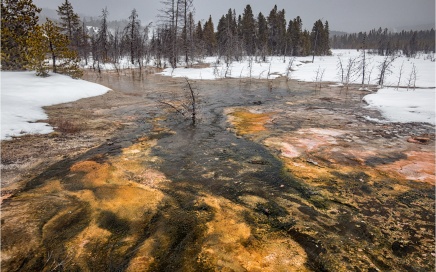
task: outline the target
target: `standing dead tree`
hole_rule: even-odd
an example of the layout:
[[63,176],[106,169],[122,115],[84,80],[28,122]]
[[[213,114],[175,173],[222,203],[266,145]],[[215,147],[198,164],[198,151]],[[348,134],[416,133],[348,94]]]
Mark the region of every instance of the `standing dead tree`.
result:
[[357,57],[353,58],[349,57],[345,65],[342,60],[339,56],[337,66],[339,76],[341,80],[341,82],[346,88],[348,91],[349,84],[353,82],[355,78],[357,72],[356,68],[357,64]]
[[322,82],[325,71],[325,68],[323,69],[322,70],[320,65],[317,70],[316,72],[315,70],[315,79],[314,77],[315,84],[315,88],[317,88],[319,87],[320,92],[322,87]]
[[[183,97],[179,97],[174,99],[176,101],[170,102],[162,100],[158,102],[171,108],[176,112],[186,118],[190,117],[192,126],[196,126],[197,122],[198,99],[198,93],[195,92],[187,77],[186,79],[185,77],[188,90],[188,92],[184,93]],[[186,90],[186,88],[183,89]]]
[[392,56],[385,56],[385,57],[378,67],[379,69],[378,86],[379,84],[382,88],[383,87],[386,74],[392,73],[391,72],[390,68],[393,62],[395,61],[396,57],[395,55],[390,55]]
[[164,53],[168,58],[172,68],[177,68],[179,46],[178,43],[178,39],[180,15],[180,6],[181,0],[162,0],[161,3],[164,7],[164,8],[160,10],[159,19],[160,20],[166,36],[165,42],[169,45],[166,49]]
[[416,87],[417,73],[417,72],[415,64],[413,63],[412,69],[409,75],[408,81],[407,90],[409,90],[409,88],[413,88],[414,91]]
[[291,79],[291,74],[293,70],[292,69],[293,64],[296,58],[295,57],[291,57],[288,63],[286,75],[286,81],[289,81],[290,77]]
[[398,78],[397,89],[398,90],[400,86],[401,82],[402,74],[403,74],[404,60],[401,65]]

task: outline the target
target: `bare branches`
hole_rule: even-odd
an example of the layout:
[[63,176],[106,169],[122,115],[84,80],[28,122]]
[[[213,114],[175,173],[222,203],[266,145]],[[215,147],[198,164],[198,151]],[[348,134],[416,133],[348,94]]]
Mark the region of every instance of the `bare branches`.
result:
[[390,69],[391,66],[397,57],[398,56],[392,55],[390,56],[385,56],[384,60],[379,64],[379,70],[378,85],[383,86],[386,74],[388,74],[392,72]]
[[292,67],[294,62],[296,58],[294,57],[290,58],[290,59],[288,63],[286,77],[286,81],[289,81],[290,77],[291,79]]
[[165,101],[157,101],[160,103],[168,106],[175,110],[176,112],[180,114],[184,117],[185,117],[185,113],[181,110],[177,108],[177,107],[170,103]]
[[400,86],[402,74],[403,73],[404,61],[403,61],[401,65],[398,78],[397,89],[397,91]]
[[412,69],[410,74],[408,80],[407,90],[409,90],[409,88],[413,88],[415,90],[416,87],[417,73],[416,67],[414,63],[413,64]]
[[174,102],[169,102],[162,100],[158,102],[169,107],[176,111],[177,113],[186,118],[190,115],[191,123],[194,127],[196,125],[197,121],[198,99],[198,94],[195,93],[193,88],[187,77],[185,78],[188,89],[189,92],[184,94],[183,97],[174,98],[177,100]]
[[319,66],[315,74],[315,79],[314,79],[316,86],[317,88],[319,83],[319,90],[321,90],[323,77],[325,72],[325,68],[323,69],[321,69],[321,66]]

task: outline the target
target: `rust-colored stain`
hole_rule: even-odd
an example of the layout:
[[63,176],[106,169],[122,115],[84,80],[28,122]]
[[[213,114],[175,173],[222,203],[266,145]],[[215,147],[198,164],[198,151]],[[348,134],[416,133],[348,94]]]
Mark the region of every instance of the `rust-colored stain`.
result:
[[383,165],[378,167],[379,170],[396,174],[405,179],[425,182],[435,186],[435,154],[430,152],[420,152],[412,151],[412,152],[406,152],[407,158],[402,160],[397,161],[391,164]]
[[235,128],[238,134],[243,135],[259,133],[267,130],[265,126],[271,119],[273,113],[257,113],[251,112],[247,110],[239,109],[231,113],[232,118],[231,122]]

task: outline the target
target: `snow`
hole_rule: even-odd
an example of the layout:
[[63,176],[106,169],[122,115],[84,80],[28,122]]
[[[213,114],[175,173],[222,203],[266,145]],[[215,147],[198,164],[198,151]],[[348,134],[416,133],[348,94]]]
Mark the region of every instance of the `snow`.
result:
[[373,94],[366,95],[363,99],[371,106],[368,107],[378,109],[386,119],[395,122],[426,122],[435,125],[435,89],[418,89],[410,91],[411,90],[404,89],[384,88]]
[[[386,120],[375,120],[368,117],[368,121],[391,122],[425,122],[435,125],[435,54],[421,54],[414,58],[408,58],[404,56],[396,57],[385,76],[384,88],[379,88],[377,93],[367,95],[362,99],[369,103],[368,107],[379,110]],[[350,60],[355,59],[356,66],[354,70],[358,70],[358,60],[363,51],[351,50],[332,50],[332,56],[316,56],[312,64],[312,56],[291,58],[293,57],[268,57],[266,63],[254,58],[246,58],[242,61],[232,63],[227,67],[223,60],[218,61],[217,58],[206,58],[202,61],[211,65],[206,68],[167,68],[161,74],[166,76],[179,77],[184,77],[195,80],[199,79],[212,80],[223,78],[247,78],[272,79],[282,76],[287,76],[292,79],[308,82],[316,81],[318,72],[318,81],[333,82],[332,86],[342,86],[338,65],[340,59],[345,68]],[[366,53],[366,69],[365,84],[377,85],[379,66],[383,61],[385,57]],[[358,72],[354,72],[350,78],[350,83],[361,84],[363,78]],[[413,80],[413,72],[414,66],[416,71],[416,80]],[[292,60],[291,70],[287,69]],[[364,86],[361,90],[366,90],[368,86]],[[404,88],[397,88],[398,85]],[[413,85],[416,89],[411,88]]]
[[48,119],[42,107],[47,106],[74,101],[80,99],[100,95],[106,93],[109,89],[101,85],[81,80],[73,79],[67,76],[56,74],[51,74],[47,78],[37,77],[34,72],[9,72],[1,71],[1,140],[11,139],[12,136],[18,136],[26,134],[43,134],[52,132],[54,129],[47,124],[35,121]]

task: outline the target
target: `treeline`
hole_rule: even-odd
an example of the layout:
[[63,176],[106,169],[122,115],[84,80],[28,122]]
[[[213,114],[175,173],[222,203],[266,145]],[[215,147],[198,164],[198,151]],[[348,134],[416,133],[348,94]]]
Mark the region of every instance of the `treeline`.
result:
[[143,27],[135,8],[127,19],[120,21],[123,25],[121,28],[119,21],[114,29],[108,20],[109,12],[104,8],[98,20],[92,20],[89,25],[82,21],[74,10],[70,2],[66,0],[58,7],[57,12],[59,17],[55,22],[48,19],[44,22],[39,20],[38,15],[41,10],[33,4],[32,0],[2,0],[1,5],[2,19],[1,39],[2,45],[1,62],[3,70],[22,70],[27,69],[36,70],[38,75],[46,76],[49,71],[68,74],[76,77],[80,76],[79,61],[83,61],[96,69],[100,69],[100,63],[111,63],[118,68],[122,59],[127,57],[132,64],[140,67],[152,63],[159,67],[171,66],[176,67],[182,63],[187,66],[206,56],[217,56],[224,59],[226,63],[241,60],[243,56],[253,56],[264,61],[267,55],[300,56],[330,54],[329,26],[327,20],[323,23],[320,19],[314,23],[311,31],[304,30],[300,16],[287,22],[284,9],[280,10],[275,5],[266,17],[261,11],[256,17],[249,4],[245,8],[243,14],[237,15],[234,10],[229,9],[227,14],[222,16],[216,28],[211,16],[204,24],[200,20],[195,24],[193,0],[162,0],[158,23],[150,32],[150,25]]
[[162,1],[165,7],[161,12],[161,22],[158,27],[153,33],[151,41],[152,54],[157,57],[157,64],[161,63],[161,58],[169,59],[172,67],[176,67],[181,55],[186,64],[199,57],[212,56],[224,57],[227,63],[240,60],[244,56],[258,56],[265,61],[266,55],[302,56],[313,55],[327,55],[331,54],[330,50],[328,22],[316,21],[313,26],[312,31],[303,30],[302,19],[298,17],[287,22],[284,9],[280,10],[275,5],[267,17],[261,12],[255,16],[250,5],[245,6],[243,14],[237,15],[235,10],[229,9],[227,13],[220,18],[215,32],[215,25],[211,17],[203,24],[200,20],[195,24],[191,10],[192,1],[183,0],[179,2],[173,1]]
[[400,52],[410,57],[415,56],[419,51],[426,53],[435,52],[435,31],[434,29],[423,31],[403,31],[394,33],[385,28],[386,29],[379,28],[378,30],[374,29],[368,32],[362,32],[337,36],[336,35],[331,38],[331,46],[336,49],[368,49],[380,55],[392,55]]

